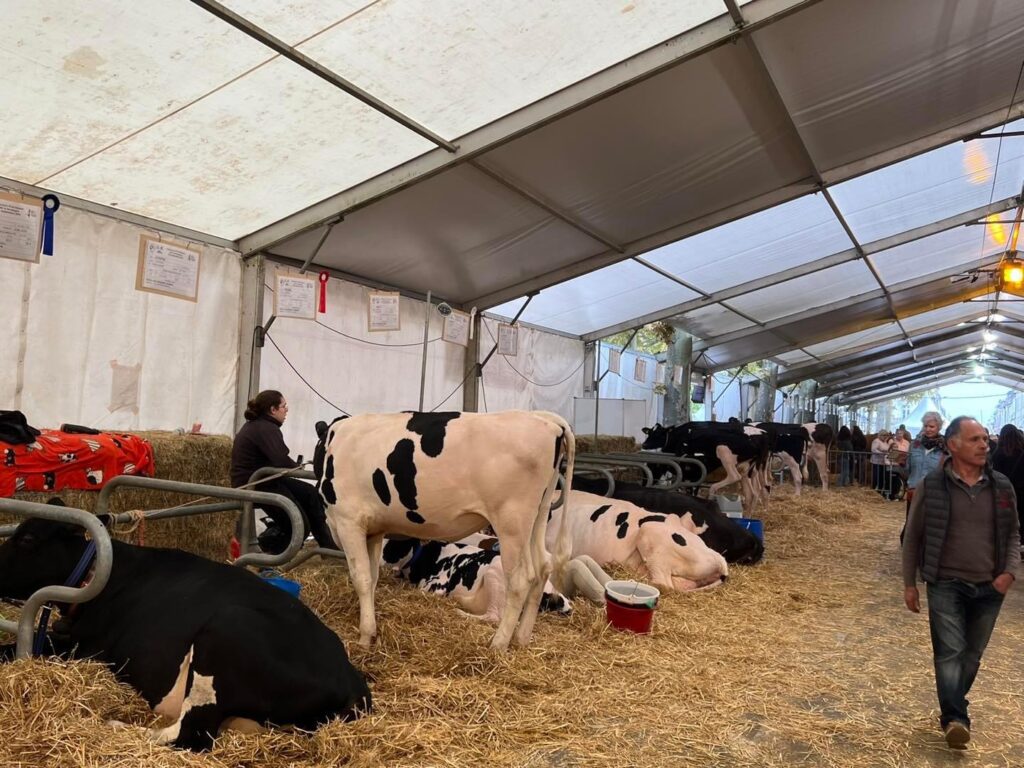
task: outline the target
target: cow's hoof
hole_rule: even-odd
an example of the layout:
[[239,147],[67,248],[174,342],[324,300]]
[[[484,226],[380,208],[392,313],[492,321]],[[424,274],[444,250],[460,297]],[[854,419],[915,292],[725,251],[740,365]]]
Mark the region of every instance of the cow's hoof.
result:
[[376,639],[376,635],[365,635],[361,634],[357,643],[361,647],[368,649],[375,643]]

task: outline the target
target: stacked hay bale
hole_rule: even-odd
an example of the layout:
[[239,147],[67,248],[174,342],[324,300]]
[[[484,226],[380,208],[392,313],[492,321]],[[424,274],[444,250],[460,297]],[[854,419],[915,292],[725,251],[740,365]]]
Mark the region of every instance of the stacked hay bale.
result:
[[[232,439],[226,436],[181,434],[163,431],[131,432],[153,445],[156,478],[218,486],[230,486],[229,473]],[[237,515],[231,511],[145,522],[139,526],[117,526],[114,532],[116,538],[155,547],[175,547],[215,560],[225,559]],[[189,495],[132,488],[115,491],[110,500],[110,512],[117,513],[135,510],[146,510],[170,508],[193,500]],[[58,493],[18,493],[14,498],[42,503],[57,495],[69,506],[94,512],[99,491],[65,490]],[[3,523],[18,522],[20,518],[1,516]]]

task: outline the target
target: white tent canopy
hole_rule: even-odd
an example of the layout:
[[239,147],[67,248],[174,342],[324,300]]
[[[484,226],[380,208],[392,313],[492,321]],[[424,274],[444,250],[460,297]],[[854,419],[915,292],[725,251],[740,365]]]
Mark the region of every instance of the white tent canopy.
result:
[[[513,316],[532,294],[523,321],[589,340],[658,319],[669,319],[695,335],[694,364],[709,372],[764,358],[784,365],[780,383],[813,376],[842,400],[867,401],[897,382],[856,376],[858,360],[875,353],[874,372],[911,372],[944,354],[943,377],[961,376],[954,357],[978,338],[942,335],[990,311],[1009,316],[988,278],[950,283],[950,277],[993,266],[1006,246],[1006,225],[966,226],[990,216],[1007,220],[1020,201],[1024,171],[1024,136],[965,139],[999,126],[1021,130],[1024,5],[1014,0],[967,3],[946,0],[676,0],[456,3],[254,0],[179,4],[46,1],[8,8],[8,44],[0,47],[6,115],[0,186],[47,189],[140,217],[254,254],[328,268],[353,280]],[[999,374],[1009,376],[1021,340],[1007,332],[1000,348]]]

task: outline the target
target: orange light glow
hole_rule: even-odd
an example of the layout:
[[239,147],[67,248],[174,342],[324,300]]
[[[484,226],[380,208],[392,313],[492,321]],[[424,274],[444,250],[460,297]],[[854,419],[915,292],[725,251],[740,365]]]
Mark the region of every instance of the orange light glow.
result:
[[990,164],[984,148],[981,145],[981,141],[972,141],[965,144],[963,163],[969,179],[974,184],[984,184],[991,180]]
[[1017,264],[1011,264],[1004,267],[1003,273],[1004,281],[1008,283],[1019,287],[1024,281],[1024,266]]
[[1008,231],[1006,225],[1000,222],[1002,215],[993,213],[986,217],[988,234],[993,243],[998,246],[1002,246],[1006,244],[1008,237]]

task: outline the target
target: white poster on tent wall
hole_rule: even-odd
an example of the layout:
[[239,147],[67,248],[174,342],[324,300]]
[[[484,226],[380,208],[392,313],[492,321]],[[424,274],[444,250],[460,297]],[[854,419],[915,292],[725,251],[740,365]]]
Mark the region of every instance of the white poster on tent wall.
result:
[[273,306],[273,314],[280,317],[315,320],[316,310],[316,300],[317,280],[283,272],[276,272],[275,277],[275,286]]
[[616,374],[620,374],[621,360],[621,350],[609,349],[608,364],[608,371]]
[[140,235],[136,283],[136,290],[153,293],[194,302],[197,301],[201,252],[186,245],[169,241],[162,241],[147,235]]
[[655,384],[665,384],[665,378],[666,364],[662,362],[658,362],[656,365],[654,381]]
[[642,358],[637,357],[635,360],[634,371],[634,380],[641,382],[645,382],[646,378],[647,361]]
[[503,323],[498,323],[497,349],[498,353],[505,356],[515,357],[518,353],[518,328],[509,324]]
[[373,291],[368,294],[368,330],[372,332],[389,331],[400,331],[400,296],[398,292],[385,292]]
[[673,383],[678,387],[682,385],[683,375],[683,366],[674,366],[673,373]]
[[43,205],[41,200],[8,193],[0,192],[0,257],[35,263],[39,263],[43,215]]
[[442,338],[447,342],[459,344],[463,346],[468,346],[469,339],[470,315],[454,309],[451,313],[444,318],[444,324],[442,334]]

